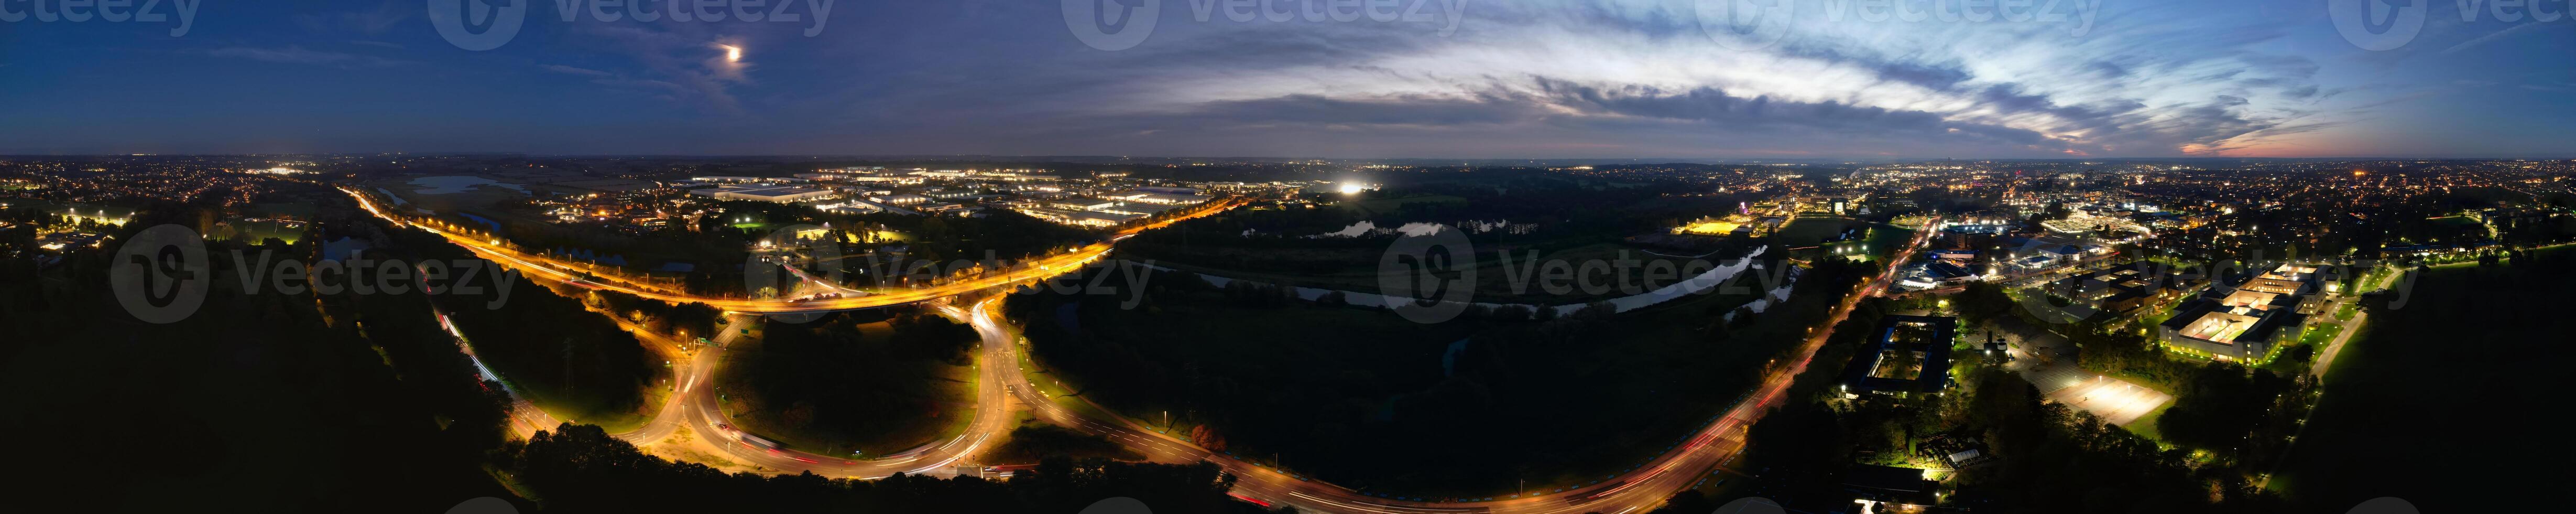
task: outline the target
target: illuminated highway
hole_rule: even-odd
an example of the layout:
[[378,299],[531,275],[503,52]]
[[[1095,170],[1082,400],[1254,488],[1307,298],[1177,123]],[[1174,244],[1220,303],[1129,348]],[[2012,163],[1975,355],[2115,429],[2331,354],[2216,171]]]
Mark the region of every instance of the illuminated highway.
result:
[[[716,345],[700,347],[675,374],[672,392],[654,418],[638,429],[611,435],[641,446],[663,442],[684,430],[736,462],[786,474],[807,471],[832,477],[874,479],[897,473],[921,474],[942,471],[979,450],[995,435],[1010,428],[1003,380],[1017,375],[1017,366],[1005,342],[994,353],[1002,363],[985,362],[979,371],[975,417],[963,433],[945,441],[891,455],[859,457],[812,454],[793,448],[771,448],[755,444],[766,439],[735,429],[715,388],[713,374],[727,347],[758,316],[736,315],[714,338]],[[1107,256],[1112,244],[1139,232],[1226,210],[1241,204],[1237,199],[1224,199],[1194,208],[1177,217],[1118,230],[1106,241],[1026,263],[1007,272],[930,287],[890,293],[810,301],[724,299],[662,292],[629,285],[584,279],[573,265],[508,249],[498,239],[484,239],[387,214],[366,194],[343,187],[369,213],[398,224],[430,231],[483,257],[535,276],[585,289],[613,291],[674,303],[702,303],[735,314],[766,314],[863,309],[941,299],[991,288],[1033,282],[1069,273]],[[563,421],[526,402],[517,391],[508,391],[514,400],[512,429],[524,436],[559,426]],[[681,347],[691,343],[641,329],[613,314],[610,318],[653,348]],[[956,307],[938,306],[940,313],[963,320],[968,315]],[[855,292],[839,285],[815,283],[836,291]],[[813,279],[792,266],[789,271],[801,279]],[[501,378],[486,368],[481,371],[487,380]],[[447,329],[463,343],[466,336]],[[462,346],[471,358],[471,344]]]
[[[964,309],[942,304],[937,311],[967,321],[980,335],[976,417],[959,437],[900,454],[863,460],[760,447],[732,428],[709,381],[723,349],[708,347],[692,358],[664,410],[644,428],[615,435],[640,445],[663,440],[680,430],[689,430],[733,459],[783,473],[809,471],[826,476],[871,479],[898,473],[936,473],[976,454],[993,435],[1010,429],[1011,402],[1031,407],[1041,420],[1098,434],[1163,463],[1213,462],[1238,478],[1234,495],[1269,505],[1290,505],[1306,511],[1387,514],[1494,513],[1561,514],[1585,512],[1626,513],[1654,507],[1739,454],[1748,428],[1775,405],[1840,323],[1863,298],[1879,294],[1895,279],[1906,258],[1899,257],[1845,298],[1801,349],[1799,361],[1770,370],[1755,391],[1680,444],[1633,471],[1562,493],[1532,492],[1525,499],[1496,495],[1497,501],[1423,502],[1376,497],[1213,452],[1120,416],[1087,414],[1064,406],[1025,380],[1015,339],[992,312],[1000,295],[987,296]],[[402,220],[380,212],[364,194],[350,191],[371,214],[432,231],[485,256],[506,261],[546,277],[586,288],[612,290],[671,302],[698,302],[740,313],[816,312],[866,308],[944,298],[1059,276],[1106,256],[1109,242],[1092,245],[1002,274],[899,293],[805,302],[735,300],[664,294],[587,281],[540,257],[528,257],[486,241]],[[522,407],[522,432],[553,426],[552,419]],[[1934,234],[1927,223],[1900,256],[1909,256]],[[752,317],[739,315],[720,337],[732,338]],[[1234,204],[1222,202],[1175,220],[1218,212]],[[1167,225],[1167,221],[1120,231],[1111,243],[1141,230]]]
[[1060,254],[1029,260],[1006,272],[922,288],[878,294],[799,302],[708,297],[641,288],[631,285],[584,279],[577,265],[511,250],[499,239],[470,236],[431,224],[419,223],[382,211],[369,195],[353,189],[341,188],[371,214],[400,225],[430,231],[470,250],[478,256],[521,270],[523,274],[586,289],[613,291],[677,304],[702,303],[728,312],[761,313],[825,312],[891,306],[954,296],[989,288],[1034,282],[1067,273],[1106,257],[1115,242],[1142,231],[1163,227],[1175,222],[1221,212],[1241,204],[1240,200],[1231,198],[1214,201],[1166,220],[1120,229],[1106,241],[1091,244]]
[[[1004,375],[1015,375],[1015,369],[986,362],[979,371],[975,417],[963,433],[949,439],[896,454],[861,458],[810,453],[794,448],[769,449],[752,443],[760,436],[737,431],[718,396],[713,375],[726,349],[759,316],[735,316],[715,339],[716,345],[700,347],[677,374],[672,392],[654,418],[638,429],[609,434],[638,446],[674,442],[672,436],[685,432],[696,436],[689,441],[706,443],[693,449],[721,451],[722,456],[738,464],[758,467],[763,472],[791,474],[808,471],[836,478],[876,479],[897,473],[922,474],[939,472],[983,448],[985,442],[1010,428],[1002,383]],[[548,414],[513,392],[512,430],[524,438],[540,430],[551,430],[565,421]],[[684,344],[620,322],[648,345]],[[964,316],[963,312],[951,306],[940,309],[951,316]],[[485,370],[486,379],[499,378]]]
[[[1035,409],[1042,420],[1099,434],[1163,463],[1214,462],[1239,478],[1234,494],[1272,505],[1291,505],[1303,511],[1396,514],[1475,513],[1480,512],[1546,514],[1596,512],[1619,514],[1651,508],[1692,485],[1743,450],[1746,430],[1776,404],[1832,333],[1831,328],[1843,321],[1862,299],[1878,294],[1894,281],[1907,257],[1928,242],[1933,232],[1928,223],[1911,243],[1874,278],[1857,285],[1801,349],[1799,361],[1770,371],[1755,391],[1690,438],[1637,470],[1563,493],[1539,493],[1516,499],[1497,494],[1497,501],[1459,502],[1414,502],[1375,497],[1220,454],[1158,432],[1141,422],[1112,415],[1107,419],[1093,419],[1057,403],[1017,373],[1004,374],[1019,401]],[[999,296],[976,302],[970,312],[970,322],[983,337],[988,371],[1018,367],[1014,339],[991,311]]]

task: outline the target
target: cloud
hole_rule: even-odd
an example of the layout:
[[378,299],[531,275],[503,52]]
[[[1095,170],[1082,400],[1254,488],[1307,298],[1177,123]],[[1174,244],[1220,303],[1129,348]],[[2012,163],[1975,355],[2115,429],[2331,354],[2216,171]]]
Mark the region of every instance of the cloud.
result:
[[679,91],[666,91],[672,100],[693,103],[709,111],[730,116],[747,115],[731,88],[751,84],[749,63],[728,62],[719,46],[721,40],[737,46],[747,45],[739,36],[719,36],[707,31],[703,24],[581,23],[572,25],[583,41],[598,48],[633,60],[643,67],[638,77],[650,77],[639,81],[618,81],[618,85],[651,84],[655,90],[666,90],[662,84],[680,85]]
[[2086,64],[2086,69],[2102,74],[2104,78],[2117,79],[2129,76],[2130,72],[2126,67],[2112,61],[2094,61]]
[[[991,75],[967,68],[953,73],[986,78],[892,92],[892,97],[853,102],[862,115],[905,117],[959,113],[1004,115],[1084,130],[1177,140],[1208,130],[1232,134],[1328,131],[1397,134],[1464,147],[1479,143],[1443,134],[1581,127],[1599,132],[1557,134],[1636,150],[1692,138],[1766,138],[1821,154],[1941,150],[1943,145],[1988,148],[2006,154],[2055,155],[2071,150],[2106,156],[2152,156],[2245,147],[2246,139],[2289,133],[2285,125],[2339,126],[2304,106],[2352,89],[2320,86],[2321,64],[2310,58],[2257,51],[2285,34],[2276,24],[2149,9],[2126,14],[2078,39],[2046,24],[1877,23],[1800,19],[1790,38],[1775,47],[1747,50],[1720,47],[1699,31],[1695,12],[1660,1],[1567,1],[1476,4],[1467,28],[1447,37],[1404,23],[1234,23],[1222,20],[1162,28],[1151,43],[1128,51],[1076,54]],[[1805,135],[1800,138],[1768,138],[1762,131]]]

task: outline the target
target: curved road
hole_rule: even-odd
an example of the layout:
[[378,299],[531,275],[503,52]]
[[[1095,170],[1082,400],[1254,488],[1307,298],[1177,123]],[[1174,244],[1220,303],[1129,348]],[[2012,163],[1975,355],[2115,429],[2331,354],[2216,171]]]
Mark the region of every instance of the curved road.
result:
[[[792,448],[772,450],[751,444],[732,425],[713,386],[713,373],[729,345],[757,316],[736,316],[717,338],[719,345],[702,347],[674,378],[674,388],[657,415],[640,428],[609,435],[640,446],[664,441],[684,431],[720,451],[730,460],[770,472],[793,474],[808,471],[831,477],[873,479],[898,473],[921,474],[938,471],[979,450],[990,437],[1010,428],[1009,409],[991,408],[1005,403],[1002,375],[1011,374],[991,362],[984,362],[979,371],[976,414],[966,430],[957,437],[897,454],[864,459],[811,453]],[[564,422],[527,402],[514,390],[513,430],[524,436],[551,429]],[[648,344],[683,344],[678,341],[620,323]],[[963,316],[962,312],[952,307],[942,307],[952,315]],[[498,379],[486,368],[485,379]],[[470,345],[465,346],[468,356],[474,355]]]
[[1080,247],[1066,253],[1025,261],[1010,271],[930,287],[881,294],[803,302],[707,297],[583,279],[578,267],[541,256],[527,254],[502,246],[502,240],[467,236],[435,225],[414,222],[382,211],[368,194],[349,188],[341,188],[371,214],[397,224],[433,232],[491,261],[502,262],[531,275],[583,288],[613,291],[677,304],[700,303],[733,313],[768,313],[823,312],[872,308],[926,301],[971,293],[982,289],[1037,281],[1070,272],[1106,256],[1115,242],[1139,232],[1227,210],[1244,203],[1236,198],[1221,199],[1192,209],[1172,218],[1117,230],[1109,240]]
[[[1875,277],[1859,285],[1836,306],[1820,330],[1802,345],[1798,362],[1770,371],[1756,390],[1694,435],[1636,470],[1562,493],[1539,493],[1526,498],[1497,497],[1497,501],[1457,502],[1416,502],[1371,496],[1326,483],[1309,480],[1214,452],[1154,430],[1143,423],[1112,414],[1097,420],[1057,404],[1018,373],[1002,373],[1018,400],[1034,408],[1043,420],[1103,435],[1163,463],[1213,462],[1239,478],[1234,494],[1275,505],[1292,505],[1303,511],[1396,514],[1473,513],[1481,512],[1543,514],[1598,512],[1618,514],[1655,507],[1673,494],[1691,486],[1744,448],[1745,430],[1775,405],[1831,335],[1832,327],[1844,320],[1862,299],[1882,292],[1896,277],[1907,257],[1894,259]],[[973,303],[968,320],[984,338],[987,372],[1018,369],[1018,358],[1013,338],[990,310],[998,296]],[[1900,255],[1909,256],[1929,240],[1928,224]]]
[[[1033,408],[1042,420],[1106,436],[1160,463],[1213,462],[1239,478],[1233,494],[1273,505],[1290,505],[1306,511],[1393,514],[1491,513],[1555,514],[1598,511],[1620,514],[1657,506],[1673,493],[1689,487],[1744,448],[1744,432],[1777,402],[1859,300],[1883,292],[1907,258],[1898,258],[1837,305],[1821,331],[1803,344],[1798,362],[1769,371],[1758,388],[1707,426],[1639,468],[1571,491],[1476,502],[1420,502],[1377,497],[1311,480],[1207,450],[1116,414],[1098,420],[1062,406],[1025,381],[1014,340],[990,310],[1001,296],[989,296],[965,309],[943,305],[937,310],[970,323],[982,337],[975,419],[964,433],[940,444],[877,459],[855,460],[788,449],[754,447],[732,429],[710,383],[715,362],[721,361],[722,348],[705,347],[689,363],[662,411],[642,428],[614,435],[637,444],[655,443],[686,429],[738,460],[783,473],[810,471],[821,475],[870,479],[898,473],[934,473],[974,454],[995,434],[1009,428],[1010,400]],[[1139,231],[1231,208],[1236,202],[1222,201],[1175,219],[1123,230],[1111,240],[1039,261],[1007,273],[914,291],[813,302],[734,300],[668,294],[582,280],[576,275],[494,244],[383,214],[364,193],[344,189],[376,216],[437,233],[480,254],[514,263],[548,278],[587,288],[612,290],[672,302],[697,302],[740,313],[818,312],[867,308],[945,298],[989,288],[1052,278],[1104,257],[1113,243]],[[555,426],[553,419],[521,402],[522,432]],[[729,342],[752,317],[739,315],[718,337]],[[1901,255],[1911,255],[1932,233],[1927,224]],[[637,331],[652,344],[679,344],[661,336]]]
[[[655,417],[638,429],[611,435],[638,445],[661,442],[686,429],[739,463],[787,473],[810,471],[822,475],[853,478],[880,478],[899,472],[918,474],[942,470],[980,449],[992,436],[1010,428],[1002,377],[1017,375],[1015,360],[1003,367],[989,361],[980,365],[975,418],[961,435],[946,441],[895,454],[865,459],[810,453],[791,448],[762,448],[733,428],[711,379],[726,347],[755,316],[738,315],[716,336],[716,346],[703,346],[674,378],[674,388]],[[486,240],[387,214],[366,193],[343,187],[368,213],[396,224],[430,231],[484,258],[504,263],[531,275],[587,289],[615,291],[677,304],[701,303],[733,313],[765,314],[854,310],[937,300],[990,288],[1037,281],[1069,273],[1106,256],[1116,242],[1140,232],[1223,211],[1242,204],[1240,199],[1227,198],[1194,208],[1172,218],[1120,229],[1108,240],[1061,254],[1028,261],[1010,271],[922,289],[818,301],[742,300],[667,293],[623,284],[584,280],[573,265],[505,248],[499,240]],[[563,421],[537,408],[512,389],[514,429],[524,435],[556,427]],[[646,344],[684,347],[688,343],[638,328],[614,315],[609,317]],[[463,335],[448,327],[487,379],[501,379],[482,364]],[[942,305],[941,312],[962,320],[966,315],[962,310]],[[788,268],[800,278],[809,278],[800,270]]]

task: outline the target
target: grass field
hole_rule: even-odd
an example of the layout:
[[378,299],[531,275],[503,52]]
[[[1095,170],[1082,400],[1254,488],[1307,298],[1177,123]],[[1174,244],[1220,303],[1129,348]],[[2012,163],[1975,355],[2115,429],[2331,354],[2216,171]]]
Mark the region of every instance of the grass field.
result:
[[2341,512],[2369,498],[2396,496],[2430,511],[2478,511],[2499,501],[2503,492],[2551,490],[2558,481],[2544,474],[2505,470],[2547,464],[2530,458],[2557,439],[2553,423],[2535,422],[2530,411],[2556,405],[2554,393],[2566,334],[2574,330],[2562,304],[2550,300],[2576,287],[2575,252],[2557,249],[2535,262],[2512,266],[2436,268],[2416,281],[2412,299],[2400,308],[2375,313],[2345,347],[2326,376],[2318,407],[2270,485],[2308,512]]
[[2301,336],[2298,343],[2322,349],[2325,343],[2329,342],[2343,331],[2343,326],[2336,323],[2321,323],[2312,327]]
[[[920,384],[916,390],[888,390],[875,393],[904,400],[924,400],[934,407],[926,412],[878,412],[873,414],[892,423],[870,423],[871,431],[847,433],[829,431],[812,424],[798,422],[799,417],[809,419],[824,406],[773,404],[752,394],[747,375],[733,370],[750,369],[762,342],[737,343],[717,372],[718,382],[724,386],[726,407],[741,428],[775,439],[785,445],[829,455],[847,455],[854,450],[865,450],[863,457],[900,451],[949,438],[963,432],[974,416],[977,375],[974,367],[931,363],[900,368],[909,375],[902,382]],[[885,344],[893,332],[889,322],[858,324],[863,344]],[[874,372],[853,369],[850,373]]]
[[580,397],[560,397],[538,388],[521,387],[517,389],[526,400],[551,416],[561,420],[600,426],[605,432],[614,433],[638,429],[651,419],[651,413],[643,410],[658,407],[664,391],[654,389],[644,394],[645,402],[636,410],[620,410],[603,408]]
[[1811,215],[1799,217],[1782,228],[1775,234],[1775,238],[1785,244],[1795,247],[1800,247],[1818,244],[1822,239],[1834,236],[1858,220],[1844,217]]
[[2123,428],[2134,434],[2151,439],[2157,440],[2161,446],[2169,446],[2162,443],[2163,437],[2156,427],[2156,423],[2166,411],[2172,408],[2173,404],[2169,402],[2145,414],[2140,416],[2127,425],[2122,425]]
[[[411,181],[419,177],[399,176],[382,180],[367,182],[367,186],[381,188],[394,194],[411,204],[445,213],[454,210],[484,208],[502,201],[519,198],[526,198],[528,194],[502,187],[488,184],[472,186],[463,191],[432,194],[423,192],[437,188],[412,184]],[[492,179],[496,182],[507,182],[506,180]]]
[[[1424,326],[1381,311],[1296,304],[1280,308],[1247,308],[1201,297],[1155,298],[1132,310],[1089,303],[1069,314],[1048,302],[1013,316],[1030,326],[1038,350],[1083,394],[1134,419],[1156,422],[1169,410],[1181,435],[1203,425],[1221,428],[1213,445],[1249,455],[1281,454],[1293,468],[1327,481],[1393,494],[1503,496],[1510,482],[1525,478],[1533,490],[1579,485],[1637,464],[1701,425],[1747,386],[1778,345],[1804,329],[1758,322],[1728,338],[1707,331],[1710,315],[1752,299],[1748,294],[1692,297],[1564,332],[1531,332],[1535,325],[1458,321]],[[1051,395],[1071,393],[1054,386],[1057,369],[1032,364],[1030,379]],[[1826,299],[1801,296],[1773,313],[1823,309]],[[1456,469],[1433,470],[1399,464],[1425,459],[1457,463]],[[1076,338],[1063,332],[1074,325],[1087,335]]]
[[[1914,230],[1879,223],[1872,223],[1846,217],[1810,215],[1800,217],[1785,226],[1775,235],[1774,240],[1789,248],[1818,246],[1822,248],[1801,251],[1798,256],[1809,257],[1831,253],[1869,260],[1888,259],[1913,236]],[[1820,240],[1838,236],[1843,230],[1856,227],[1865,229],[1866,233],[1850,241],[1824,242]]]
[[[1474,302],[1566,305],[1646,293],[1683,280],[1726,263],[1723,257],[1698,258],[1657,255],[1650,250],[1618,243],[1603,242],[1561,247],[1542,245],[1496,250],[1482,250],[1476,257]],[[1163,260],[1153,261],[1156,265],[1230,278],[1267,283],[1368,293],[1379,293],[1381,277],[1373,262],[1383,248],[1344,251],[1346,259],[1368,258],[1372,265],[1331,273],[1276,273],[1227,269]],[[1746,286],[1765,289],[1777,286],[1748,280]]]

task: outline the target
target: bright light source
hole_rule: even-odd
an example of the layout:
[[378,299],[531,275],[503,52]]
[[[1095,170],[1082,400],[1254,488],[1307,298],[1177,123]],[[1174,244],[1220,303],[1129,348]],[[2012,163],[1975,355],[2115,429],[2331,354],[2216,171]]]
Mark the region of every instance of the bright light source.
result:
[[1346,182],[1339,186],[1339,191],[1344,194],[1354,194],[1362,192],[1368,189],[1366,185],[1354,182]]
[[741,61],[743,52],[741,47],[729,45],[718,45],[727,51],[727,62],[737,63]]

